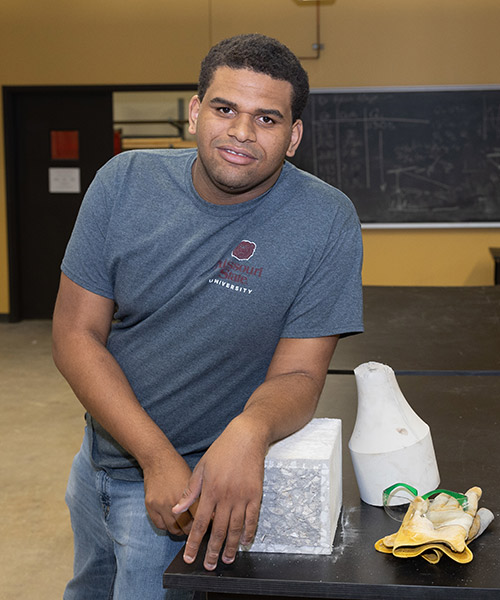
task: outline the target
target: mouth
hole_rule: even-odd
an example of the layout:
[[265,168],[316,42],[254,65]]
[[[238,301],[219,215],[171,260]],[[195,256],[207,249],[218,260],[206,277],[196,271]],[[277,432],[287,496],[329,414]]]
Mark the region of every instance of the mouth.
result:
[[240,149],[233,147],[225,146],[221,146],[217,148],[219,152],[226,161],[235,164],[249,164],[257,159],[251,154]]

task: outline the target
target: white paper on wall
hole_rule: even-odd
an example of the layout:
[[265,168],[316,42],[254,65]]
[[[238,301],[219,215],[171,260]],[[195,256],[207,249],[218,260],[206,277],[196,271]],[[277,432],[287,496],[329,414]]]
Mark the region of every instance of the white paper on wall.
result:
[[80,168],[70,167],[49,167],[49,193],[80,193],[81,189],[80,182]]

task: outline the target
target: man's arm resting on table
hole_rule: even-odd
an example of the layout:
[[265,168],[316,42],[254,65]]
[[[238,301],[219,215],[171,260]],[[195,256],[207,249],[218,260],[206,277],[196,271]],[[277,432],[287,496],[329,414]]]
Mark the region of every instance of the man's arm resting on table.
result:
[[174,514],[179,514],[188,509],[192,502],[199,498],[199,504],[184,553],[185,562],[192,563],[195,559],[202,539],[212,519],[212,527],[204,563],[205,569],[214,570],[222,547],[225,542],[222,560],[227,563],[233,562],[240,543],[247,546],[254,537],[257,526],[262,492],[265,457],[270,444],[291,434],[307,424],[314,414],[324,383],[329,363],[339,336],[319,338],[299,339],[282,338],[278,344],[263,384],[259,386],[249,399],[242,413],[232,421],[207,451],[194,470],[188,486],[177,506],[173,508]]
[[174,516],[170,508],[177,502],[191,475],[191,470],[159,428],[141,407],[123,371],[106,347],[114,309],[113,300],[92,293],[79,286],[62,274],[53,320],[53,354],[56,365],[66,379],[85,408],[121,445],[137,459],[144,472],[147,509],[155,525],[176,534],[189,533],[192,520],[191,515]]

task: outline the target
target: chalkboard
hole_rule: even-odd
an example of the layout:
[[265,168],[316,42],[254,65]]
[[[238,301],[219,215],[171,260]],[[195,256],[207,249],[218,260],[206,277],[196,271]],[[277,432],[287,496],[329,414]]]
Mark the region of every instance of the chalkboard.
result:
[[500,225],[500,87],[474,88],[370,90],[316,90],[311,93],[303,116],[305,136],[292,162],[345,192],[355,205],[362,223],[372,224],[442,224]]

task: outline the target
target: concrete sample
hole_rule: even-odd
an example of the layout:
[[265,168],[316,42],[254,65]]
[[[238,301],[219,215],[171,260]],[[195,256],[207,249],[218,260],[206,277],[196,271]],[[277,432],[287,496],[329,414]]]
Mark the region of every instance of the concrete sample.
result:
[[337,419],[313,419],[309,424],[294,434],[274,444],[270,449],[266,458],[262,505],[256,536],[252,546],[241,549],[256,552],[319,554],[330,554],[342,503],[342,468],[341,421]]

